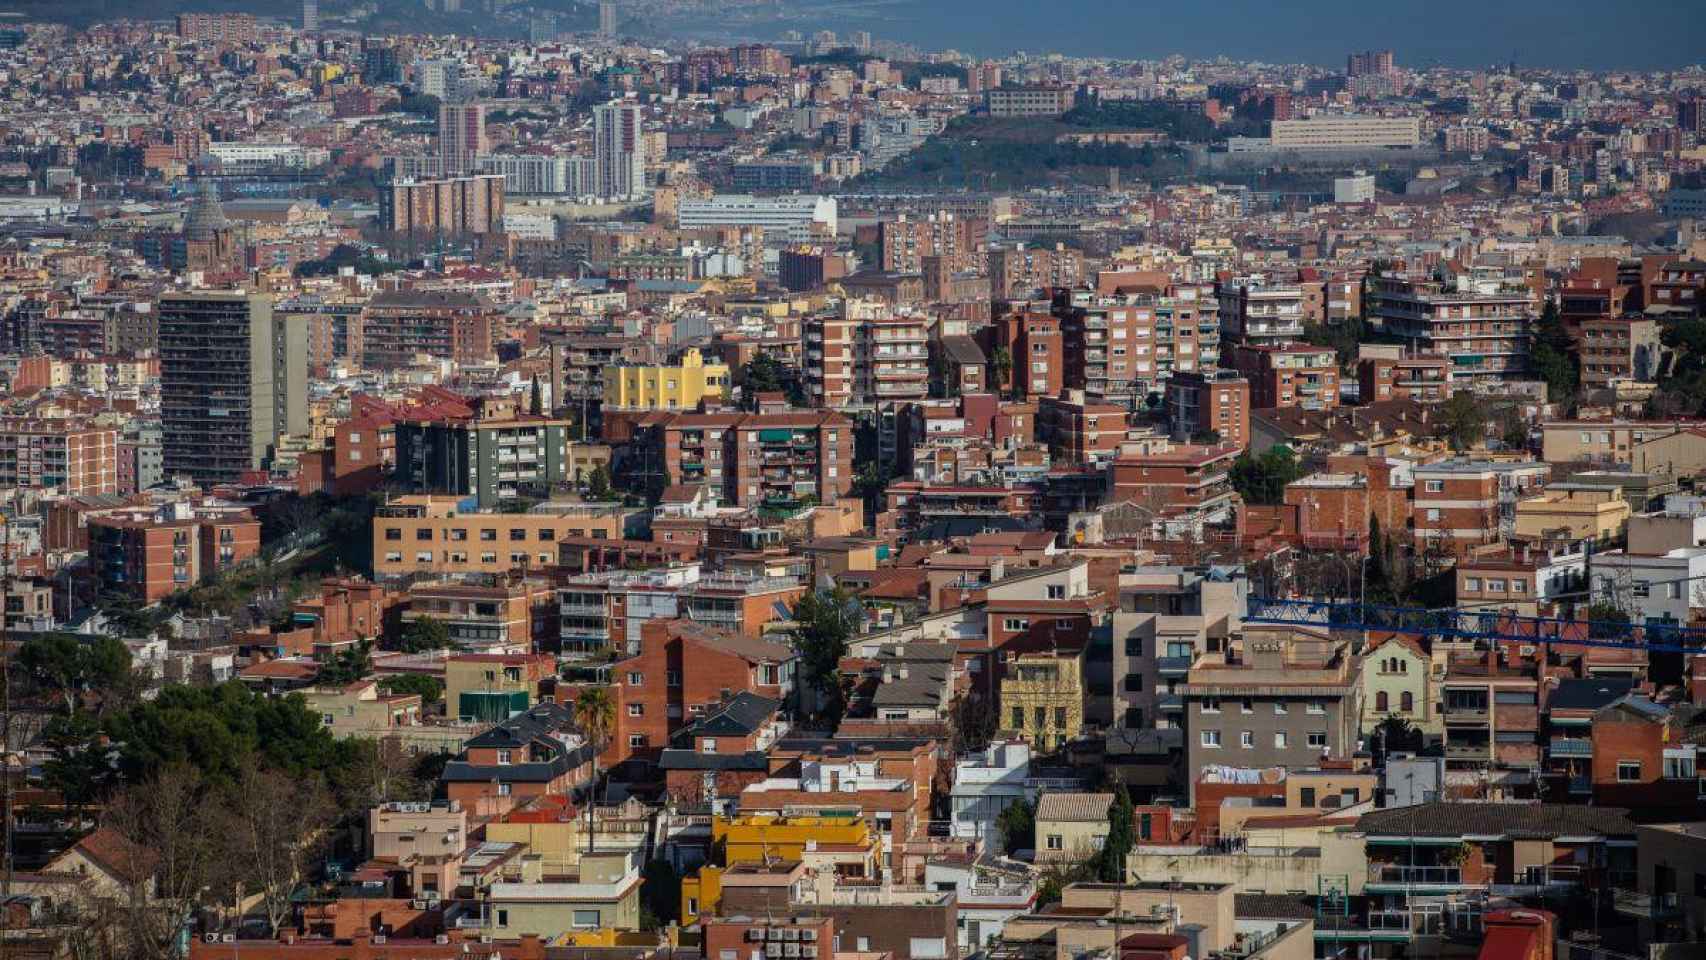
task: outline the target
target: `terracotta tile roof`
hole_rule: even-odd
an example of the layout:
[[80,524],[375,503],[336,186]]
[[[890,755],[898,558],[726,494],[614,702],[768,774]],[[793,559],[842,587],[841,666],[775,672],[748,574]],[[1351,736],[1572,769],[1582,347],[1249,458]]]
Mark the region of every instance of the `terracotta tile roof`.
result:
[[1039,799],[1035,817],[1037,821],[1059,821],[1092,822],[1107,821],[1108,812],[1114,801],[1113,793],[1080,793],[1052,792],[1043,794]]

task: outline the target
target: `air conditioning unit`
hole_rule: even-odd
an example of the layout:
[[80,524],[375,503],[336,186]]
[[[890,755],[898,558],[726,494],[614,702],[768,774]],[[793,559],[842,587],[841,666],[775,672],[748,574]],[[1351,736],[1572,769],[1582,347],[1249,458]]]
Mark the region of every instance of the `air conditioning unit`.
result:
[[428,903],[423,899],[410,900],[410,905],[411,909],[420,910],[426,910],[428,907]]
[[764,930],[761,928],[749,928],[746,933],[746,939],[750,942],[760,942],[764,940]]
[[450,939],[447,934],[438,934],[435,938],[435,944],[442,945],[447,945]]
[[800,931],[800,938],[804,941],[817,941],[819,932],[814,929],[804,929]]
[[386,943],[388,939],[384,934],[376,934],[371,939],[372,944],[377,945],[382,945]]
[[796,928],[784,928],[784,940],[791,941],[798,941],[800,938],[800,931]]
[[203,940],[207,943],[215,943],[219,942],[219,934],[212,932],[204,933]]
[[800,951],[803,958],[816,958],[818,954],[818,949],[816,945],[810,944],[801,945]]
[[783,932],[781,928],[769,928],[766,932],[766,939],[769,941],[778,941],[782,940]]
[[220,940],[223,943],[236,943],[236,934],[226,933],[221,935]]

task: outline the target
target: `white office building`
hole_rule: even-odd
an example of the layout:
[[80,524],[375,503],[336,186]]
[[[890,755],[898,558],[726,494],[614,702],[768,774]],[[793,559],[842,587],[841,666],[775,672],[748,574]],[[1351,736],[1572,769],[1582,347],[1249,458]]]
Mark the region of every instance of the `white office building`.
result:
[[479,158],[479,172],[505,176],[507,195],[555,195],[588,196],[598,193],[596,159],[591,157],[539,154],[491,154]]
[[1375,176],[1358,172],[1355,176],[1334,178],[1334,202],[1338,204],[1354,204],[1374,201],[1376,192]]
[[734,227],[759,227],[766,230],[766,243],[803,243],[818,237],[833,236],[837,229],[837,206],[835,198],[818,195],[797,195],[762,197],[740,194],[718,194],[706,199],[682,199],[677,210],[681,229],[696,229]]

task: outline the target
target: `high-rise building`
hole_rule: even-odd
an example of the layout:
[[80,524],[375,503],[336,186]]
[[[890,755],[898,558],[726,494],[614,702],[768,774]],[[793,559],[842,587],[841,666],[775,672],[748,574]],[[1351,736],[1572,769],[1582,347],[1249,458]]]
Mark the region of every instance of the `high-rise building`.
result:
[[318,30],[318,0],[303,0],[302,7],[302,33],[311,33]]
[[159,304],[160,326],[161,406],[164,435],[163,466],[168,476],[183,475],[200,484],[237,482],[245,471],[260,468],[282,435],[308,433],[306,394],[308,345],[305,316],[273,313],[271,296],[238,292],[199,292],[162,297]]
[[442,103],[439,109],[438,132],[442,175],[453,176],[474,172],[478,165],[477,157],[490,151],[485,129],[485,109],[482,104],[454,103]]
[[640,196],[645,193],[645,156],[642,108],[636,104],[613,101],[594,108],[595,161],[597,170],[598,194],[606,199],[622,199]]
[[599,34],[604,37],[614,37],[617,30],[618,16],[616,3],[609,0],[604,0],[598,4],[599,14]]
[[1347,75],[1351,77],[1374,76],[1388,76],[1395,73],[1395,63],[1393,51],[1389,50],[1368,51],[1350,54],[1347,58]]
[[505,176],[493,174],[424,181],[403,180],[392,183],[380,196],[380,222],[384,228],[395,232],[438,233],[449,235],[501,233],[505,202]]

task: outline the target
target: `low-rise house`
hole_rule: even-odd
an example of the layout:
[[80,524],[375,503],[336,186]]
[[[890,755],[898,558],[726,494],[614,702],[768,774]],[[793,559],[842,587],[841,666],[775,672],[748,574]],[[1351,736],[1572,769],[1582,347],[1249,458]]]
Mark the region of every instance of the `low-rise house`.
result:
[[1102,847],[1110,829],[1109,812],[1115,800],[1112,793],[1085,793],[1045,792],[1038,799],[1035,814],[1036,862],[1079,862],[1087,859]]
[[632,930],[639,929],[641,874],[638,858],[629,852],[588,854],[581,856],[576,873],[565,875],[546,874],[541,858],[529,856],[520,857],[518,874],[493,883],[485,889],[481,904],[482,929],[496,936],[516,937],[528,933],[550,938],[569,932],[605,929]]
[[484,798],[496,798],[502,807],[541,795],[568,795],[576,788],[591,781],[594,752],[581,736],[570,732],[573,714],[566,706],[542,704],[469,740],[461,757],[446,764],[441,777],[449,798],[471,805]]

